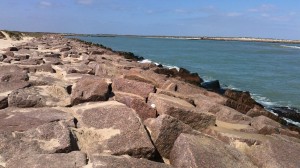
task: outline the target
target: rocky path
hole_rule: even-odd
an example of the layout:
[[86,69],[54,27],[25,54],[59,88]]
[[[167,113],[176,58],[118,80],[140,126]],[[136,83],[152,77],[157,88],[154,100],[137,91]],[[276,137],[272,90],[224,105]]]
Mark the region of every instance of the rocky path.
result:
[[280,124],[284,121],[268,112],[252,100],[248,92],[239,92],[227,90],[223,96],[196,86],[202,82],[200,77],[183,69],[179,71],[164,69],[153,64],[142,64],[137,62],[138,58],[130,53],[116,52],[109,49],[74,40],[52,35],[47,35],[42,38],[35,39],[25,44],[6,49],[0,58],[0,168],[30,168],[34,167],[61,168],[83,167],[88,168],[108,168],[121,167],[125,168],[162,167],[190,167],[194,168],[201,167],[298,167],[300,163],[300,135],[296,128],[292,129]]

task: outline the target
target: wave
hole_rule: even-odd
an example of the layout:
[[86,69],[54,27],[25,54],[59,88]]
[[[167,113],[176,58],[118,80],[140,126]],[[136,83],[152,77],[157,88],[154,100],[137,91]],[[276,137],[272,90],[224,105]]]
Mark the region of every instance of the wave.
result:
[[279,45],[282,47],[287,48],[300,49],[300,46],[296,46],[284,45]]
[[170,69],[174,69],[175,68],[178,72],[180,68],[176,66],[170,65],[162,64],[152,61],[149,59],[144,59],[140,61],[137,62],[142,63],[154,63],[156,65],[161,65],[165,68]]

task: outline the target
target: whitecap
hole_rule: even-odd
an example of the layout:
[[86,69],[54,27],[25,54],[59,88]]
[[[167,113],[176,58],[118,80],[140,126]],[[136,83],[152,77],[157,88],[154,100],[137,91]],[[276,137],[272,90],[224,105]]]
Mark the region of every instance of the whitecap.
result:
[[279,45],[282,47],[289,48],[300,49],[300,46],[296,46],[284,45]]
[[175,68],[178,72],[180,68],[176,66],[164,65],[162,66],[165,67],[169,69],[174,69]]
[[142,60],[137,62],[142,63],[152,63],[152,61],[148,59],[144,59]]

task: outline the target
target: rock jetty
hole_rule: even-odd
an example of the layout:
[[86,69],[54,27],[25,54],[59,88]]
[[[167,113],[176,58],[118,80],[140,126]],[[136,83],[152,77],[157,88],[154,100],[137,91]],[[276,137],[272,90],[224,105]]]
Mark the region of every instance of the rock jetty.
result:
[[284,120],[266,110],[252,99],[249,93],[227,90],[222,95],[218,93],[199,87],[202,80],[199,76],[184,69],[178,71],[165,69],[154,64],[137,62],[140,58],[131,53],[117,52],[102,46],[50,34],[4,50],[0,56],[0,168],[30,168],[34,167],[49,168],[144,168],[183,168],[214,167],[218,168],[237,167],[243,168],[260,167],[265,168],[300,167],[300,139],[299,129],[285,126]]

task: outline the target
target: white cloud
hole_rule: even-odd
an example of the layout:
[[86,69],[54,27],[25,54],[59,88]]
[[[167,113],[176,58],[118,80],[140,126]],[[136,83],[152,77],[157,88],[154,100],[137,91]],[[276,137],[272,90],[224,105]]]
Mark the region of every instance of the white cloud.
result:
[[47,1],[41,1],[40,3],[39,1],[39,6],[44,8],[47,7],[51,7],[52,5],[52,3]]
[[93,3],[93,0],[78,0],[76,1],[80,4],[88,5]]
[[271,11],[275,9],[275,6],[271,4],[263,4],[255,8],[248,9],[249,12],[267,12]]

